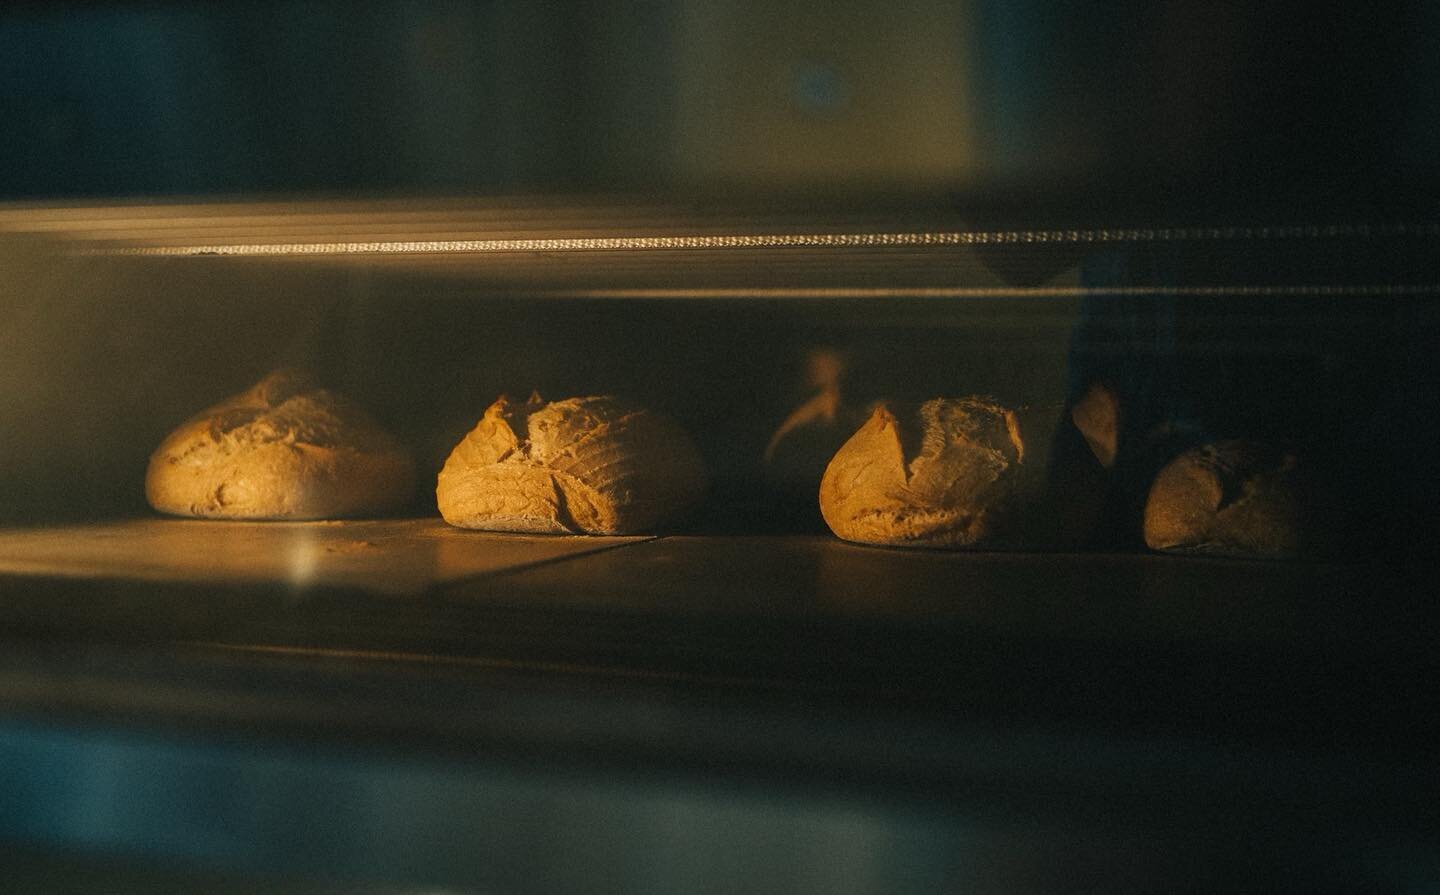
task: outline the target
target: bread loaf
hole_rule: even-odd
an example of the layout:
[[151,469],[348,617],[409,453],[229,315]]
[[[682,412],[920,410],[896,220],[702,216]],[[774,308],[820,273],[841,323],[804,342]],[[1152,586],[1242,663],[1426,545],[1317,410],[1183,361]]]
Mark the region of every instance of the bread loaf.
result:
[[175,515],[235,519],[322,519],[383,513],[402,505],[413,493],[414,470],[410,456],[359,407],[314,383],[297,371],[279,371],[247,390],[199,413],[172,432],[151,455],[146,477],[146,497],[155,510]]
[[1015,537],[1023,505],[1042,487],[1046,444],[1026,431],[1046,428],[1043,424],[1023,425],[1020,414],[985,397],[968,397],[955,399],[939,398],[925,402],[917,410],[896,412],[887,404],[879,404],[858,431],[840,448],[826,469],[819,490],[820,510],[829,528],[842,539],[869,544],[912,546],[967,547],[1006,543]]
[[477,426],[454,448],[439,475],[436,492],[440,512],[448,523],[465,528],[545,533],[625,534],[651,530],[692,507],[705,492],[706,476],[700,454],[684,430],[666,418],[609,396],[571,398],[547,403],[538,394],[523,402],[511,402],[503,396],[487,409]]
[[1181,454],[1161,469],[1150,489],[1144,512],[1144,538],[1150,549],[1278,558],[1296,555],[1301,550],[1302,491],[1296,455],[1247,440],[1230,440],[1200,445]]

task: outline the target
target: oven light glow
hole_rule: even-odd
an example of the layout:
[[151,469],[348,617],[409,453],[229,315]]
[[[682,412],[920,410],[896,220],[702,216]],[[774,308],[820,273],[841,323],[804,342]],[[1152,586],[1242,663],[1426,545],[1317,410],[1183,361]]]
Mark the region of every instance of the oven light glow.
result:
[[314,581],[321,559],[320,555],[322,548],[317,544],[313,534],[308,528],[300,528],[286,546],[287,572],[289,582],[297,588],[303,588]]

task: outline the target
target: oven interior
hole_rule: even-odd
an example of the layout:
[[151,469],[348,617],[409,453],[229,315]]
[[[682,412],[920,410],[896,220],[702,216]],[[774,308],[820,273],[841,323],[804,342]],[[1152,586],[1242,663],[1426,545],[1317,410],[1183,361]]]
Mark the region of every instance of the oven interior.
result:
[[[886,887],[898,879],[1041,887],[1124,860],[1142,888],[1192,864],[1212,872],[1399,880],[1434,856],[1415,843],[1432,794],[1430,608],[1418,549],[1435,517],[1425,451],[1436,432],[1424,350],[1436,343],[1434,227],[979,230],[941,209],[901,216],[478,201],[412,201],[9,208],[4,213],[9,329],[3,567],[7,767],[17,788],[7,847],[36,874],[117,874],[141,887],[179,881],[570,888],[600,867],[624,890],[731,872],[754,884],[826,888],[859,872]],[[1051,459],[1108,479],[1108,500],[1079,544],[979,552],[870,547],[837,540],[818,517],[813,469],[764,463],[766,439],[814,387],[806,372],[816,354],[843,358],[846,402],[963,391],[1064,408],[1092,375],[1218,430],[1303,441],[1331,479],[1337,529],[1323,552],[1290,561],[1159,555],[1139,542],[1130,482],[1143,467],[1105,469],[1057,435]],[[671,414],[694,433],[714,478],[703,507],[670,530],[628,537],[518,535],[456,530],[437,517],[431,483],[447,452],[497,393],[624,392]],[[146,455],[183,416],[279,367],[298,364],[362,400],[416,452],[422,471],[414,502],[390,517],[327,522],[233,522],[162,518],[143,503]],[[769,857],[730,864],[763,840]]]
[[[18,886],[41,891],[785,891],[1049,891],[1261,887],[1425,891],[1440,875],[1430,818],[1437,793],[1433,579],[1440,407],[1440,223],[1435,218],[1433,12],[1378,12],[1340,42],[1317,14],[1109,13],[1085,24],[1051,3],[770,8],[742,2],[569,11],[558,4],[274,4],[294,47],[236,8],[130,4],[0,14],[0,45],[13,51],[0,223],[0,856]],[[1059,423],[1043,450],[1054,473],[1089,488],[1074,540],[968,551],[867,547],[831,535],[816,504],[817,474],[874,403],[973,394],[1051,411]],[[702,504],[677,524],[631,536],[545,536],[458,530],[436,513],[435,473],[496,396],[622,394],[678,420],[698,441],[711,481]],[[415,455],[420,483],[402,511],[340,522],[221,522],[160,516],[144,500],[146,458],[181,420],[277,369],[300,367],[361,403]],[[1146,549],[1139,524],[1149,482],[1180,445],[1218,436],[1299,444],[1317,481],[1315,549],[1286,560],[1168,554]],[[1119,394],[1121,454],[1107,470],[1065,420],[1096,381]],[[823,386],[839,390],[839,422],[776,433]],[[1345,79],[1313,60],[1326,47],[1351,65]],[[149,88],[101,75],[139,65]],[[275,83],[312,83],[281,103]],[[1286,23],[1293,42],[1261,52]],[[1397,83],[1404,101],[1370,102]]]

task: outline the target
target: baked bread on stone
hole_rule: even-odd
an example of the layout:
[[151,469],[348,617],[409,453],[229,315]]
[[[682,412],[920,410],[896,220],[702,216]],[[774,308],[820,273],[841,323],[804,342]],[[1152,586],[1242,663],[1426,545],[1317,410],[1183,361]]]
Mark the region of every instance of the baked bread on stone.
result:
[[686,432],[669,419],[610,396],[577,397],[548,403],[536,394],[525,402],[512,402],[503,396],[488,408],[476,427],[454,448],[439,475],[436,492],[440,512],[448,523],[465,528],[518,532],[614,535],[652,530],[697,504],[708,481],[700,454]]
[[316,385],[302,373],[287,370],[271,374],[255,386],[197,414],[174,430],[151,455],[145,481],[147,501],[158,511],[174,515],[227,519],[323,519],[378,514],[397,508],[413,495],[414,471],[411,457],[357,405]]
[[1039,415],[1021,414],[986,397],[934,398],[914,410],[897,412],[886,404],[877,405],[869,418],[833,457],[820,484],[819,503],[825,522],[839,538],[860,543],[898,546],[979,547],[1012,543],[1020,534],[1028,503],[1044,486],[1045,461],[1055,424]]
[[1296,555],[1302,548],[1301,517],[1303,502],[1299,465],[1294,454],[1252,441],[1230,440],[1204,444],[1183,452],[1161,469],[1150,488],[1144,514],[1144,540],[1151,549],[1225,555],[1281,558]]

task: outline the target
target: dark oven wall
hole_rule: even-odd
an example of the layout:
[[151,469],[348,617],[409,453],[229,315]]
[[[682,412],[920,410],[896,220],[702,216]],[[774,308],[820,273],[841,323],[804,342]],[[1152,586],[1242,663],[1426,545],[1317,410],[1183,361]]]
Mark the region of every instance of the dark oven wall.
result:
[[1211,205],[1302,207],[1343,197],[1360,205],[1432,191],[1440,174],[1440,15],[1431,4],[1108,4],[1102,9],[1039,0],[885,3],[850,0],[606,3],[419,0],[273,0],[257,3],[19,3],[0,11],[0,112],[8,135],[0,146],[0,198],[373,191],[476,193],[692,190],[820,190],[826,192],[1077,190],[1098,202],[1167,197],[1178,216]]

